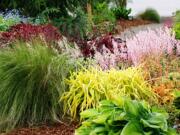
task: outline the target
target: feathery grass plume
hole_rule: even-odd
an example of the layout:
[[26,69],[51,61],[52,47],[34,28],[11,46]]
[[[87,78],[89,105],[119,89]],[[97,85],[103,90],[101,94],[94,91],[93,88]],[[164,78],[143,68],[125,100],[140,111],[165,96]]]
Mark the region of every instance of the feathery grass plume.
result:
[[0,131],[8,131],[18,126],[24,126],[40,124],[45,123],[49,121],[59,121],[61,114],[61,104],[57,101],[66,88],[64,81],[65,79],[74,68],[74,64],[70,61],[66,55],[62,54],[57,54],[47,47],[42,43],[38,42],[29,43],[28,42],[29,46],[27,46],[27,43],[20,42],[15,44],[14,44],[12,48],[7,48],[0,51],[0,114]]
[[99,103],[100,100],[107,99],[116,99],[117,96],[124,97],[128,97],[133,99],[142,100],[146,100],[150,102],[151,103],[156,103],[156,99],[157,99],[155,94],[148,85],[146,81],[143,78],[142,72],[140,68],[129,68],[125,70],[118,70],[114,69],[108,70],[103,71],[102,69],[98,68],[92,68],[91,66],[91,68],[72,73],[70,77],[67,81],[67,83],[69,86],[69,91],[65,92],[60,100],[64,102],[64,113],[69,113],[72,117],[72,118],[76,119],[77,117],[78,112],[92,107],[96,107]]

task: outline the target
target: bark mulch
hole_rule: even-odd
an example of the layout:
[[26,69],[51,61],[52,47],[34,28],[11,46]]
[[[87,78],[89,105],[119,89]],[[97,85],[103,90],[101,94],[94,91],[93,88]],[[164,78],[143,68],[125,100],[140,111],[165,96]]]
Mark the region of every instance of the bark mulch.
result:
[[50,126],[44,125],[45,126],[36,127],[28,128],[24,128],[16,129],[7,134],[1,134],[4,135],[73,135],[75,130],[76,129],[78,124],[77,123],[73,123],[69,125],[62,124],[58,124]]

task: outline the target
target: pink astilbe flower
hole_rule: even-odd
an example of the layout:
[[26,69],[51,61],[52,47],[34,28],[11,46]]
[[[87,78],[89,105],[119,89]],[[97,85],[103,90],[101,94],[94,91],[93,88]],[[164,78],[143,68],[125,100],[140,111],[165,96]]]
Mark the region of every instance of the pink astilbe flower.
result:
[[111,41],[112,47],[111,51],[110,49],[109,49],[104,45],[103,44],[101,50],[94,49],[96,50],[95,51],[94,57],[96,61],[101,67],[102,69],[106,70],[108,69],[117,67],[117,66],[120,62],[125,61],[128,59],[127,50],[127,48],[125,42],[120,39],[115,39],[117,38],[112,37],[112,43]]
[[171,30],[166,27],[164,27],[154,30],[148,29],[150,30],[145,31],[141,31],[138,33],[131,39],[127,40],[128,56],[128,58],[129,60],[130,58],[134,65],[138,65],[141,61],[142,57],[148,55],[160,55],[164,53],[171,54],[172,54],[174,49],[177,44],[177,40],[176,40],[174,35],[172,34]]

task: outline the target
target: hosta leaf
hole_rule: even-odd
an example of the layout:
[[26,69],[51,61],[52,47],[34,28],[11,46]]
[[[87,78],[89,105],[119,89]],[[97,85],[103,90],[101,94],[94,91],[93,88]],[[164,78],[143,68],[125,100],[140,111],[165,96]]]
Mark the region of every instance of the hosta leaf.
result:
[[97,124],[105,124],[109,116],[110,118],[111,114],[112,113],[104,113],[106,114],[101,114],[99,115],[94,119],[91,121]]
[[140,119],[142,120],[140,120],[145,127],[149,127],[157,129],[159,128],[160,129],[163,131],[167,131],[168,127],[167,125],[166,116],[162,114],[158,113],[152,113],[148,120]]
[[132,117],[136,117],[139,116],[139,111],[142,111],[140,110],[139,109],[139,103],[138,103],[135,101],[133,102],[129,100],[125,100],[124,104],[124,108],[127,115],[132,118]]
[[90,109],[86,110],[80,113],[81,118],[84,119],[93,117],[97,115],[98,115],[98,111],[95,109]]
[[92,131],[91,131],[90,135],[97,135],[98,134],[107,132],[107,129],[104,127],[97,127]]
[[100,106],[101,108],[104,107],[113,108],[115,106],[111,101],[107,100],[104,100],[100,102]]
[[165,134],[168,135],[177,135],[176,131],[174,130],[176,129],[169,128],[167,133]]
[[92,126],[82,126],[79,128],[75,130],[75,135],[90,135],[90,133],[97,127],[90,125]]
[[132,122],[130,121],[123,129],[120,135],[144,135],[142,131],[141,130],[140,123],[139,125],[138,121],[136,122]]

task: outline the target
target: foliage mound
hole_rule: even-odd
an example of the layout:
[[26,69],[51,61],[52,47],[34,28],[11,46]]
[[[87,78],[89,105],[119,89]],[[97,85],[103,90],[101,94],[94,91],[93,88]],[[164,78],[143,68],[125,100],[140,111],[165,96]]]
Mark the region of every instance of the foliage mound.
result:
[[4,17],[0,15],[0,32],[3,31],[7,31],[8,30],[10,26],[14,25],[20,21],[21,20],[19,20],[15,18],[4,18]]
[[104,100],[106,101],[101,101],[99,105],[96,109],[90,109],[85,111],[81,113],[81,119],[83,119],[82,126],[76,130],[75,135],[88,135],[95,134],[100,135],[98,134],[104,135],[108,134],[113,135],[146,135],[144,134],[151,135],[155,134],[170,135],[176,135],[176,132],[168,127],[167,121],[168,117],[168,114],[164,112],[161,112],[158,110],[151,109],[145,102],[139,102],[135,100],[123,99],[119,98],[118,101],[112,101]]
[[154,9],[148,8],[150,9],[147,9],[142,13],[139,15],[139,17],[145,20],[153,21],[154,22],[159,23],[160,21],[160,16],[156,10]]
[[4,32],[2,33],[0,38],[1,42],[6,43],[11,42],[16,40],[29,41],[37,37],[42,36],[47,42],[51,42],[59,40],[61,37],[60,33],[59,33],[58,29],[50,24],[44,25],[38,25],[26,24],[22,23],[24,24],[18,24],[11,27],[10,28],[8,32]]
[[58,121],[61,115],[61,104],[57,101],[66,88],[64,81],[69,74],[69,72],[73,69],[74,65],[71,61],[68,60],[68,57],[62,54],[58,55],[52,51],[48,48],[42,43],[37,42],[32,44],[20,43],[14,44],[12,48],[7,48],[0,51],[0,86],[0,96],[1,94],[0,103],[0,131],[5,131],[10,130],[18,126],[33,125],[40,124],[52,121]]
[[87,16],[85,12],[80,8],[77,8],[73,11],[75,12],[71,15],[65,16],[67,17],[55,18],[53,20],[53,24],[58,27],[59,27],[61,32],[67,37],[71,39],[72,38],[77,40],[81,40],[86,38],[88,30],[90,30],[90,24],[88,24]]
[[118,19],[129,19],[129,14],[131,13],[131,9],[127,9],[126,7],[119,7],[112,9],[112,10],[117,20]]
[[105,21],[110,21],[108,22],[114,23],[116,21],[115,17],[113,13],[109,8],[107,3],[105,2],[101,3],[96,3],[94,10],[93,22],[96,24],[101,23]]
[[141,70],[137,68],[129,68],[125,70],[117,70],[113,69],[105,71],[101,69],[97,68],[88,68],[90,69],[80,70],[82,71],[72,73],[69,80],[67,80],[67,84],[69,85],[69,91],[65,92],[61,99],[64,103],[64,112],[69,114],[75,119],[79,111],[82,111],[89,108],[97,106],[101,100],[106,99],[114,99],[116,96],[127,97],[134,99],[141,100],[143,99],[148,101],[151,103],[156,103],[157,99],[156,96],[143,78],[143,75]]

